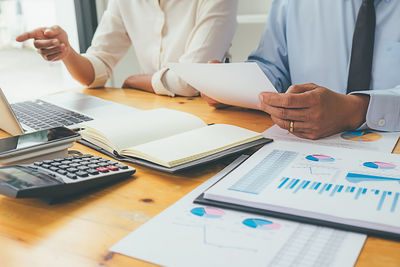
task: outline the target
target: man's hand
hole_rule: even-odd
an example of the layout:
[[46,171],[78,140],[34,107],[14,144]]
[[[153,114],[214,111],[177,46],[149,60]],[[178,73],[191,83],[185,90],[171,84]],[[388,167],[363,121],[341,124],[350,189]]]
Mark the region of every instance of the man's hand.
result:
[[343,95],[332,91],[326,88],[313,84],[304,84],[302,85],[293,85],[288,89],[287,93],[283,94],[264,92],[260,94],[260,109],[270,114],[273,121],[279,126],[284,129],[290,130],[290,122],[294,121],[293,134],[299,137],[311,139],[317,139],[335,134],[345,130],[350,130],[358,128],[365,120],[369,102],[369,96],[359,95]]
[[49,28],[39,28],[35,30],[21,34],[15,40],[19,42],[23,42],[29,39],[34,39],[34,46],[38,49],[38,53],[46,60],[51,61],[55,61],[60,60],[64,58],[68,55],[71,50],[70,45],[68,41],[68,36],[66,32],[62,28],[58,26],[53,26]]
[[124,82],[122,86],[122,88],[130,88],[143,90],[149,92],[154,93],[154,89],[153,89],[151,81],[152,79],[152,75],[150,74],[145,74],[141,75],[133,75],[128,77]]

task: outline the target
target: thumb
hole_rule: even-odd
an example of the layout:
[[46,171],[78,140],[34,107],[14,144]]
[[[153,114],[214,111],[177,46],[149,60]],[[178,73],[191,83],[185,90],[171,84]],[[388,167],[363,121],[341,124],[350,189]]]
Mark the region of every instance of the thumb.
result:
[[311,91],[319,87],[318,86],[318,85],[311,83],[307,83],[309,84],[303,84],[293,85],[289,87],[286,93],[291,93],[295,94],[304,93],[308,91]]

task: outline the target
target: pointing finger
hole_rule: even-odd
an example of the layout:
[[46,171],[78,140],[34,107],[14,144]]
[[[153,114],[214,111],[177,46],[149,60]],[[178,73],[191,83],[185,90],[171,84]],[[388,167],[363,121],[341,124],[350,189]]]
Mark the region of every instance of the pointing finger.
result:
[[23,42],[27,40],[32,39],[41,40],[46,39],[44,35],[44,32],[45,28],[41,28],[28,32],[26,32],[16,37],[16,41],[21,42]]

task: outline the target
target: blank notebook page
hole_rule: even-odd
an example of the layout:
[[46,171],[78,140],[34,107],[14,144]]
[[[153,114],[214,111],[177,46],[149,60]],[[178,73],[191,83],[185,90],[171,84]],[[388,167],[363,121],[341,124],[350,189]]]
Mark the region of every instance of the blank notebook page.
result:
[[[184,133],[136,146],[129,149],[137,156],[157,163],[166,166],[171,167],[195,160],[218,152],[237,145],[263,138],[261,134],[253,131],[230,125],[218,124],[189,131]],[[127,151],[123,151],[123,154],[132,154]]]

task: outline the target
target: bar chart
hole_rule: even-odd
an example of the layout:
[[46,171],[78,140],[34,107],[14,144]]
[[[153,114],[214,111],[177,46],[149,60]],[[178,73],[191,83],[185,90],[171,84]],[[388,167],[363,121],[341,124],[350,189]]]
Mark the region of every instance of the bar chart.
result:
[[[277,188],[278,190],[289,191],[294,194],[304,193],[308,194],[312,194],[316,196],[328,196],[334,198],[341,194],[351,196],[353,201],[362,201],[363,197],[365,199],[375,198],[376,202],[376,210],[381,211],[385,203],[387,205],[392,213],[399,211],[398,205],[400,194],[400,192],[396,192],[371,188],[347,185],[328,183],[298,179],[283,177]],[[387,204],[387,201],[392,202]]]

